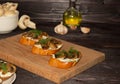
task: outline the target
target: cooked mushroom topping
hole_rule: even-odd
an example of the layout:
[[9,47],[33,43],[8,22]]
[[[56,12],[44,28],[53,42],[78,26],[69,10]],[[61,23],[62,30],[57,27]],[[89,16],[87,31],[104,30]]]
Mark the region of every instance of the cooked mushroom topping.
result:
[[44,39],[45,39],[50,36],[45,32],[42,32],[41,35],[38,36],[39,39],[43,38]]
[[46,39],[49,35],[45,32],[43,32],[39,30],[35,29],[36,30],[31,30],[27,32],[23,33],[23,36],[28,37],[32,37],[30,38],[36,39],[36,38],[40,39],[44,36],[46,36]]
[[57,45],[51,42],[50,41],[49,46],[51,49],[56,49],[57,47]]
[[42,49],[57,49],[59,44],[60,45],[63,43],[53,38],[48,38],[46,39],[41,39],[35,44],[37,45],[41,45]]
[[72,48],[71,48],[67,51],[63,50],[58,52],[55,54],[55,58],[62,58],[66,59],[67,58],[71,59],[75,58],[79,58],[80,52]]
[[10,73],[14,72],[14,67],[9,63],[2,61],[0,61],[0,72],[2,69],[2,74],[6,74],[8,72],[12,72]]

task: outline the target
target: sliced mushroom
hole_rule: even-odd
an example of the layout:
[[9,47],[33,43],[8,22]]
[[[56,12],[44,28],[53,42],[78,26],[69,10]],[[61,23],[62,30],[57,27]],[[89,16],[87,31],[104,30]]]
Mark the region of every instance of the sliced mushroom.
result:
[[58,47],[53,43],[49,43],[49,48],[52,49],[56,49]]
[[28,27],[34,29],[36,29],[36,24],[29,19],[31,18],[27,15],[22,15],[19,20],[18,25],[21,29],[26,29]]

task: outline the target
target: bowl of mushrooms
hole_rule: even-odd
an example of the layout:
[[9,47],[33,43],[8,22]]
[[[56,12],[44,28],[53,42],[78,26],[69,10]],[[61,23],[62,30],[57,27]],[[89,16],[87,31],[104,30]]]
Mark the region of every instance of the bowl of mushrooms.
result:
[[20,11],[16,10],[18,5],[17,3],[7,2],[6,3],[0,4],[0,34],[3,34],[8,33],[12,31],[17,28],[19,16],[19,12]]

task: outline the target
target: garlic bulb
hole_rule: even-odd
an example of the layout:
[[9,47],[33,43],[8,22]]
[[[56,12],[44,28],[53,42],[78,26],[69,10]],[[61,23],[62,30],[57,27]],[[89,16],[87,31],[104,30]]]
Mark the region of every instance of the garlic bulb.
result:
[[81,27],[81,32],[86,34],[90,32],[90,28],[88,27]]
[[62,22],[54,28],[55,33],[63,35],[67,34],[68,30],[66,26],[63,25],[63,22]]

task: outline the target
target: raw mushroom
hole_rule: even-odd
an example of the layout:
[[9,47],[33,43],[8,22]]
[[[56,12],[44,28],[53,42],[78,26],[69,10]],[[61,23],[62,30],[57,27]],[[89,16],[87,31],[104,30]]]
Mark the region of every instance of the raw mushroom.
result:
[[65,35],[68,31],[67,27],[63,25],[62,21],[61,23],[54,28],[54,31],[58,34]]
[[3,4],[0,4],[0,16],[5,16],[3,15],[7,16],[11,16],[16,14],[16,11],[19,12],[16,10],[18,6],[18,3],[7,2]]
[[27,27],[24,22],[26,19],[30,18],[30,17],[26,15],[22,15],[24,16],[21,16],[19,20],[18,25],[21,29],[26,29]]
[[18,25],[21,29],[26,29],[28,27],[34,29],[36,29],[36,24],[34,22],[30,21],[30,17],[27,15],[22,15],[19,20]]
[[1,4],[0,5],[0,15],[1,17],[4,13],[4,11]]
[[16,10],[18,6],[18,3],[12,3],[12,4],[9,9],[10,10]]
[[7,11],[3,14],[6,16],[11,16],[15,15],[17,11],[11,10]]
[[4,11],[1,7],[0,9],[0,15],[1,17],[4,13]]
[[3,4],[3,9],[4,7],[5,11],[14,10],[16,10],[18,6],[18,3],[14,3],[8,2]]
[[7,2],[3,4],[2,3],[2,7],[6,13],[7,10],[8,11],[11,3]]
[[36,29],[36,24],[33,22],[29,20],[31,19],[26,19],[24,22],[27,27],[31,28]]

